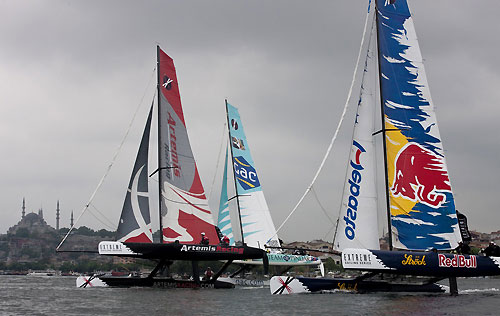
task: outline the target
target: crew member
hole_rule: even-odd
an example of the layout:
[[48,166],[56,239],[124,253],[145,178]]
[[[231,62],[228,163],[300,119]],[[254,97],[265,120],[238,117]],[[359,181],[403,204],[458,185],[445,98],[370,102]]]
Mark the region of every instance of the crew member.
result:
[[213,273],[210,267],[207,267],[207,271],[206,269],[204,279],[208,281],[209,280],[210,280],[213,274]]
[[201,234],[201,244],[206,245],[210,244],[209,243],[209,238],[205,236],[205,234],[203,231]]
[[470,250],[470,246],[466,243],[464,243],[461,241],[456,249],[456,252],[459,254],[470,254],[471,248]]
[[483,252],[485,255],[486,256],[493,256],[498,255],[498,252],[500,252],[500,249],[498,249],[499,247],[492,241],[491,241],[486,249],[483,250]]

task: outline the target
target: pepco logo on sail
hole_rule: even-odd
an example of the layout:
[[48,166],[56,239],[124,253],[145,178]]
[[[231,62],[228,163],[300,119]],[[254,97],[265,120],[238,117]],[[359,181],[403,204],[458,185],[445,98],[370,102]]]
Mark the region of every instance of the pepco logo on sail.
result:
[[364,169],[360,161],[360,154],[366,151],[357,141],[353,140],[353,146],[355,146],[357,150],[355,156],[355,161],[351,160],[350,164],[353,169],[351,174],[351,178],[348,180],[349,186],[349,190],[350,194],[348,198],[346,215],[343,218],[346,224],[345,231],[345,235],[349,240],[353,240],[355,237],[355,227],[356,229],[355,221],[357,217],[357,212],[358,202],[357,198],[360,193],[360,185],[362,178],[360,171]]

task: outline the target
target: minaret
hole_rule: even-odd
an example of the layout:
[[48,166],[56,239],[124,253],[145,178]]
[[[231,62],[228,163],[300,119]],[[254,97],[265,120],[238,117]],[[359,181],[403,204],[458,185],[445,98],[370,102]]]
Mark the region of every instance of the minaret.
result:
[[43,211],[42,207],[41,207],[38,212],[38,214],[43,220]]
[[58,199],[57,203],[56,214],[56,230],[59,231],[59,226],[60,216],[59,201]]
[[23,197],[22,212],[22,218],[26,217],[25,216],[25,198]]
[[74,223],[73,225],[74,222],[73,211],[71,212],[70,227],[70,228],[73,227]]

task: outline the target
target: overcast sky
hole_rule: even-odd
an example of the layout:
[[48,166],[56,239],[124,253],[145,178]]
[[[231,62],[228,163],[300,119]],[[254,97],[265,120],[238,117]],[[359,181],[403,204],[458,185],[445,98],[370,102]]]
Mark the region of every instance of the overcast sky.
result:
[[[2,158],[0,169],[0,234],[20,220],[22,198],[26,198],[27,212],[36,211],[42,207],[46,221],[54,227],[56,202],[61,201],[61,226],[68,227],[71,210],[78,216],[104,173],[125,133],[137,107],[141,106],[120,156],[93,203],[92,213],[102,212],[112,222],[106,226],[89,213],[84,214],[80,223],[96,229],[115,229],[148,109],[155,87],[156,43],[174,59],[191,144],[207,194],[211,192],[225,119],[224,98],[239,108],[257,169],[275,224],[279,225],[289,213],[312,179],[334,132],[346,98],[360,43],[368,0],[330,1],[35,1],[5,0],[0,2],[0,140]],[[500,114],[500,80],[498,23],[499,1],[418,0],[410,2],[443,141],[450,175],[458,209],[468,215],[470,228],[486,232],[500,230],[500,210],[498,206],[500,139],[498,133]],[[351,110],[340,138],[314,190],[329,216],[335,219],[338,212],[353,119]],[[286,241],[331,238],[331,223],[314,198],[310,195],[279,234]],[[219,197],[213,193],[211,203],[215,212]]]

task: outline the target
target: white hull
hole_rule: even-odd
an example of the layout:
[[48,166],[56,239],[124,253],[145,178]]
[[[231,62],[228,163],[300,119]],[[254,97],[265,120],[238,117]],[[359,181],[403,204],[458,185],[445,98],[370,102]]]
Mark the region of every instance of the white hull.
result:
[[102,280],[97,277],[89,276],[78,276],[76,280],[76,286],[79,287],[83,288],[90,287],[107,287],[108,285],[102,281]]

